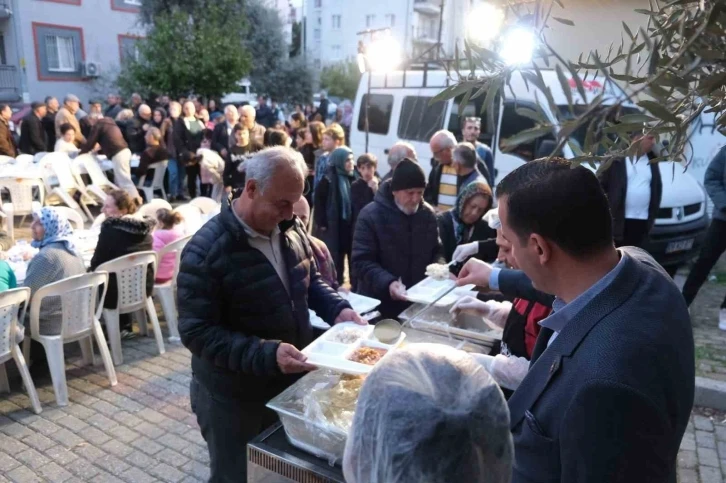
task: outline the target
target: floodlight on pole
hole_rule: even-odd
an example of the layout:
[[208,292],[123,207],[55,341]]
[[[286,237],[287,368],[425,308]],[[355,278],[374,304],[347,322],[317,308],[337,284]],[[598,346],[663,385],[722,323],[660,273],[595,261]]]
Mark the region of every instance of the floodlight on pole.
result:
[[504,34],[501,43],[499,54],[506,64],[513,66],[528,64],[532,61],[533,56],[536,45],[536,39],[533,31],[523,27],[515,27]]
[[505,14],[503,10],[489,3],[484,3],[477,6],[467,15],[466,26],[466,34],[468,39],[473,43],[483,47],[488,45],[500,34],[505,18]]

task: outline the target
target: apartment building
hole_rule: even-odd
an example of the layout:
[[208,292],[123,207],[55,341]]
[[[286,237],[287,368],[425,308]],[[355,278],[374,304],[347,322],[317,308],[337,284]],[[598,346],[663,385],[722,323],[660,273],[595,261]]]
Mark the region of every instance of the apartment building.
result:
[[137,17],[142,0],[0,0],[0,101],[20,101],[41,100],[48,95],[60,97],[73,92],[85,102],[98,91],[98,85],[105,77],[115,75],[124,56],[137,54],[134,45],[144,32],[137,23]]
[[[357,54],[358,41],[366,38],[356,33],[369,29],[390,28],[391,33],[399,42],[407,56],[414,59],[434,55],[434,49],[440,40],[445,56],[452,57],[456,46],[462,47],[469,15],[477,6],[487,0],[304,0],[304,13],[306,17],[306,52],[313,67],[320,69],[325,65],[353,57]],[[550,30],[546,34],[549,42],[565,57],[576,59],[579,53],[598,48],[606,50],[611,42],[620,42],[621,21],[627,22],[634,30],[647,24],[647,16],[633,12],[638,8],[648,8],[648,0],[563,0],[566,9],[557,12],[557,16],[569,18],[575,22],[575,28],[552,21]],[[535,3],[526,0],[520,3]]]

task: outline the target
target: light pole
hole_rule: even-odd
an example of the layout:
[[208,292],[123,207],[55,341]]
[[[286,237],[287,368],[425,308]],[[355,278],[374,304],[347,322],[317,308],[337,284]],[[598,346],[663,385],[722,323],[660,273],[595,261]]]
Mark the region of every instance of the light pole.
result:
[[390,35],[390,28],[382,28],[380,29],[369,29],[358,33],[357,35],[370,35],[371,41],[367,46],[363,40],[359,40],[357,60],[359,70],[362,74],[367,73],[367,89],[365,97],[364,109],[365,151],[368,152],[369,142],[369,119],[371,84],[372,72],[386,73],[398,68],[401,62],[401,49],[399,43]]

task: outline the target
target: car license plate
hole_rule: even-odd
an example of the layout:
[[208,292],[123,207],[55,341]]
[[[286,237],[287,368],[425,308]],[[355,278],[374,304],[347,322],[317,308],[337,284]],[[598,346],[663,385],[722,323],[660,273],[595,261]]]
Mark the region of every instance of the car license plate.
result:
[[684,240],[677,241],[671,242],[666,246],[665,254],[669,254],[677,252],[690,250],[693,246],[694,243],[694,239],[688,239]]

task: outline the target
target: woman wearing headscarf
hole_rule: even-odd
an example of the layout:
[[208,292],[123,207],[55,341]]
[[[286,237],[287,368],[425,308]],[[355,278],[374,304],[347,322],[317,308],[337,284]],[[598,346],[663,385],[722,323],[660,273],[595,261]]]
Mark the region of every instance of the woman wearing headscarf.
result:
[[[72,237],[73,230],[66,217],[51,207],[45,207],[33,214],[33,221],[31,225],[32,239],[31,245],[40,251],[33,257],[28,265],[24,285],[31,289],[31,298],[42,287],[69,277],[80,275],[86,272],[83,260],[75,248]],[[44,335],[60,334],[62,319],[62,305],[59,297],[50,297],[43,300],[40,310],[40,333]]]
[[331,254],[337,269],[338,283],[343,284],[344,258],[347,254],[349,261],[352,249],[353,219],[351,195],[351,183],[355,180],[354,159],[352,151],[346,147],[339,147],[332,152],[329,159],[329,166],[315,191],[315,206],[319,207],[314,212],[314,234],[325,242]]
[[[456,204],[453,210],[438,215],[439,232],[443,244],[446,261],[450,261],[457,246],[471,242],[496,238],[496,231],[491,229],[483,219],[483,215],[492,208],[493,200],[491,189],[485,182],[475,181],[462,188],[457,198]],[[485,253],[479,253],[483,260],[490,261],[497,258],[497,248],[495,244],[489,244],[490,249]]]

